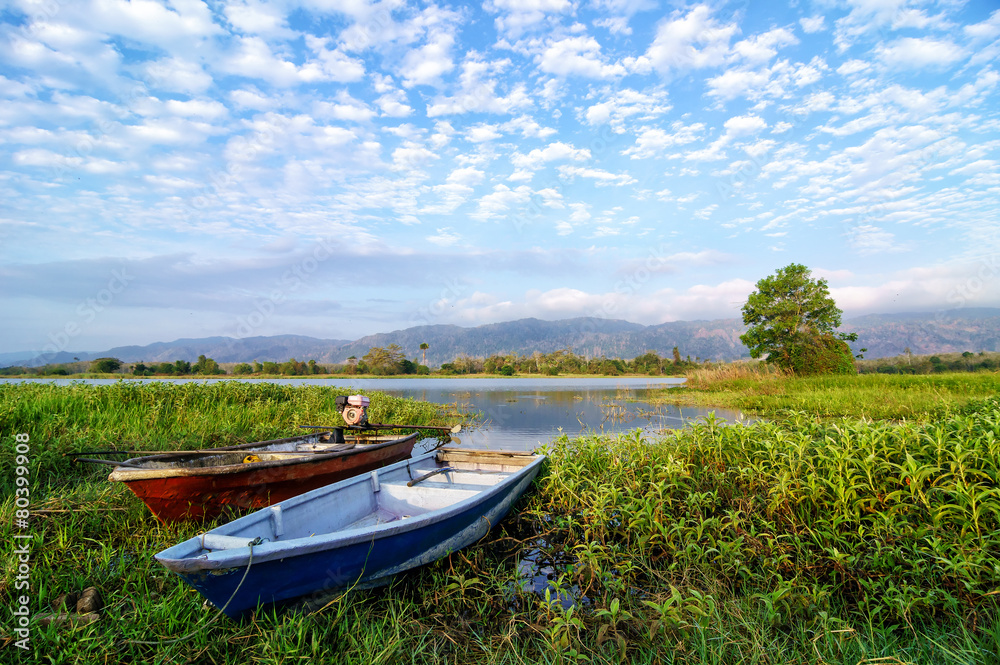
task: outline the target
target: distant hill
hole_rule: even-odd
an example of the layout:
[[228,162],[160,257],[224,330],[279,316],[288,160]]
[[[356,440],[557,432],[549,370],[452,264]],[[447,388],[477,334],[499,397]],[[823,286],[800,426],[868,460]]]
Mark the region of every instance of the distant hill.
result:
[[172,362],[177,360],[196,361],[199,355],[204,355],[220,362],[267,361],[285,361],[292,357],[303,360],[324,358],[324,362],[331,362],[333,350],[351,342],[347,340],[321,339],[297,335],[279,335],[275,336],[262,336],[239,339],[227,337],[214,337],[190,339],[181,339],[171,342],[159,342],[143,346],[121,346],[98,352],[62,352],[49,356],[41,356],[25,361],[7,363],[29,366],[37,366],[42,364],[71,362],[76,358],[83,360],[92,360],[103,357],[114,357],[126,362]]
[[841,327],[841,331],[858,333],[859,339],[855,346],[868,348],[865,358],[891,357],[902,354],[907,347],[915,355],[970,351],[1000,351],[1000,308],[968,308],[934,313],[911,313],[868,315],[847,320]]
[[[749,356],[738,337],[746,331],[740,319],[674,322],[648,326],[617,320],[588,317],[551,321],[532,318],[468,328],[451,325],[422,326],[364,337],[353,341],[286,335],[240,339],[221,337],[186,339],[140,346],[123,346],[96,353],[64,352],[54,356],[15,360],[16,353],[0,354],[3,364],[32,366],[113,356],[127,362],[165,362],[177,360],[195,361],[202,354],[221,362],[284,361],[293,358],[328,363],[344,363],[351,355],[360,358],[371,348],[398,344],[410,359],[421,359],[420,343],[428,343],[427,363],[434,367],[464,354],[473,357],[515,353],[525,355],[568,348],[585,357],[618,357],[628,359],[652,350],[668,358],[676,345],[683,357],[728,361]],[[907,347],[916,355],[966,351],[1000,351],[1000,309],[969,308],[947,312],[869,315],[846,320],[840,330],[859,333],[856,349],[867,348],[866,359],[901,355]]]

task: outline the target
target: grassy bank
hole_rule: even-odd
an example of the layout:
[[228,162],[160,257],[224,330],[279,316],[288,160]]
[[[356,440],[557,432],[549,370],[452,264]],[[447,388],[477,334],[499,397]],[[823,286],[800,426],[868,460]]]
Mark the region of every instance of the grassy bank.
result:
[[[69,482],[77,470],[46,459],[46,446],[69,448],[84,435],[90,442],[145,436],[147,441],[183,440],[201,446],[205,436],[260,438],[250,426],[265,420],[278,429],[294,413],[310,418],[329,417],[327,397],[310,389],[225,385],[213,394],[210,387],[116,386],[117,393],[24,386],[0,389],[5,481],[9,477],[14,432],[30,432],[32,467],[32,604],[38,612],[59,594],[97,585],[109,605],[97,623],[73,629],[33,627],[31,662],[422,663],[648,662],[653,663],[1000,663],[1000,492],[1000,401],[995,397],[943,409],[931,423],[919,418],[897,424],[797,415],[747,427],[727,427],[711,420],[651,442],[638,434],[559,439],[549,447],[550,465],[509,519],[478,544],[404,576],[391,587],[342,596],[320,613],[267,609],[240,624],[221,618],[192,590],[153,561],[152,554],[211,525],[160,526],[126,489],[104,482],[104,471]],[[13,496],[0,505],[0,538],[13,542]],[[6,561],[0,586],[0,602],[13,606],[14,563]]]
[[795,377],[772,369],[765,365],[747,364],[700,370],[690,373],[684,387],[665,390],[656,399],[663,402],[739,409],[763,416],[771,416],[792,411],[802,411],[824,417],[852,417],[882,420],[924,419],[962,406],[972,400],[1000,394],[1000,373],[947,373],[927,375],[891,375],[871,374],[840,376]]

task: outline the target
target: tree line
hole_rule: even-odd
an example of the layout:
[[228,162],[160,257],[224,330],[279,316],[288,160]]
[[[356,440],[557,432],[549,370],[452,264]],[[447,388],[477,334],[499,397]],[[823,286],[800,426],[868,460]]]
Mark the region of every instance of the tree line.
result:
[[546,354],[538,352],[530,355],[510,354],[496,354],[485,358],[462,355],[433,371],[425,364],[407,358],[399,345],[391,344],[386,347],[373,347],[360,359],[352,355],[345,363],[322,365],[315,360],[299,361],[294,358],[282,363],[270,361],[234,364],[228,371],[213,359],[202,355],[193,363],[182,360],[154,363],[126,363],[116,358],[102,358],[91,361],[85,369],[78,362],[71,365],[49,365],[37,368],[11,367],[0,369],[0,375],[28,375],[55,376],[81,373],[118,374],[144,377],[161,376],[271,375],[294,376],[325,375],[370,375],[381,376],[441,374],[445,375],[492,374],[504,376],[531,374],[552,376],[562,374],[620,375],[627,374],[657,375],[679,373],[707,362],[700,359],[682,358],[678,348],[674,347],[672,357],[666,359],[653,350],[630,360],[618,358],[588,358],[576,354],[569,348]]
[[981,351],[977,353],[966,351],[959,353],[946,353],[931,355],[914,355],[907,348],[902,355],[896,357],[865,360],[858,363],[858,373],[905,374],[930,374],[948,372],[975,372],[1000,370],[1000,353]]

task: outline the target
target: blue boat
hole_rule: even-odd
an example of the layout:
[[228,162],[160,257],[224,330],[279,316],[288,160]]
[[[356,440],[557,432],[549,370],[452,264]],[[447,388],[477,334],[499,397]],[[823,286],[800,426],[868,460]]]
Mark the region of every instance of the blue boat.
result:
[[502,519],[535,478],[546,457],[524,452],[441,449],[328,485],[278,503],[194,537],[156,554],[155,559],[178,575],[231,618],[237,618],[263,605],[296,600],[307,604],[321,602],[332,593],[349,588],[368,588],[388,583],[396,574],[434,561],[479,540]]

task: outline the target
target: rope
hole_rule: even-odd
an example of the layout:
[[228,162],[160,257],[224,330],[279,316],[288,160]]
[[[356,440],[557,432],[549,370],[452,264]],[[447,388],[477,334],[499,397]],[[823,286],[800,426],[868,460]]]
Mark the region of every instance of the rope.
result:
[[228,600],[213,618],[191,632],[180,637],[168,640],[147,641],[137,640],[128,640],[125,642],[129,644],[152,645],[163,645],[172,644],[189,639],[211,625],[221,616],[240,590],[249,572],[253,559],[253,546],[263,543],[262,538],[258,537],[248,543],[250,550],[248,563],[245,571],[239,583]]

